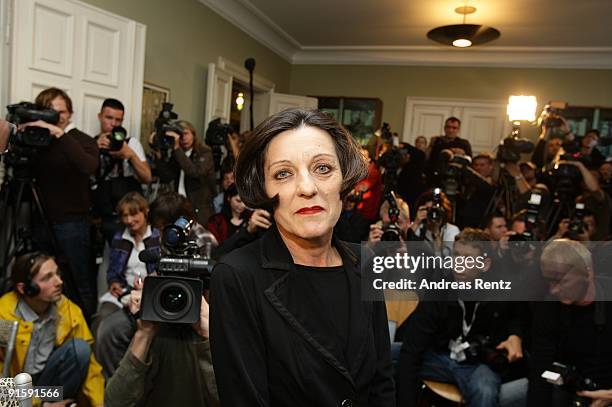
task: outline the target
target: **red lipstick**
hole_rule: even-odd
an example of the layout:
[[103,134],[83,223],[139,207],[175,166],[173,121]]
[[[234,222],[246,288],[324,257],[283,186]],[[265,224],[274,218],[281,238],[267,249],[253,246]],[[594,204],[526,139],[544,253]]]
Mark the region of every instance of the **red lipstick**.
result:
[[296,213],[296,214],[309,215],[315,214],[325,210],[322,207],[318,206],[313,206],[311,207],[306,207],[299,209]]

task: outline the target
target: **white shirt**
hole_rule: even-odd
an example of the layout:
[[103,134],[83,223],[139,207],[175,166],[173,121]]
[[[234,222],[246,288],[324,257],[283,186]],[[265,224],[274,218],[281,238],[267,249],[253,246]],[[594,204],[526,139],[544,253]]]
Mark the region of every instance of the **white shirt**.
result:
[[126,228],[121,237],[129,241],[133,244],[133,246],[126,267],[125,276],[128,286],[133,287],[135,279],[140,276],[144,278],[147,274],[147,271],[145,263],[141,262],[138,258],[139,253],[145,249],[144,240],[151,235],[151,229],[148,225],[142,240],[137,245],[133,237],[130,233],[129,229]]
[[[144,149],[139,139],[135,137],[130,137],[127,141],[129,146],[135,153],[138,159],[143,162],[147,160],[145,154]],[[132,166],[128,160],[123,160],[123,173],[124,177],[132,176],[136,177]]]
[[[183,170],[181,169],[179,178],[178,189],[178,193],[186,197],[188,197],[187,196],[185,188],[185,184],[184,180],[185,178],[185,174]],[[190,149],[185,152],[185,154],[188,158],[191,156],[193,149]]]

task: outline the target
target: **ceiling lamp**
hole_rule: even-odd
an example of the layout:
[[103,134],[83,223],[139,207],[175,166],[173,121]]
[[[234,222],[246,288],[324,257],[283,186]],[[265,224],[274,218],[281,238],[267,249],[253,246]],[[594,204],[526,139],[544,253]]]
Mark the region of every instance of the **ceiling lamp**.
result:
[[431,30],[427,33],[427,37],[436,42],[446,45],[451,45],[460,48],[465,48],[470,46],[483,44],[494,40],[500,37],[500,32],[495,28],[472,24],[466,24],[466,15],[474,13],[477,8],[469,6],[455,8],[455,12],[463,15],[463,23],[438,27]]

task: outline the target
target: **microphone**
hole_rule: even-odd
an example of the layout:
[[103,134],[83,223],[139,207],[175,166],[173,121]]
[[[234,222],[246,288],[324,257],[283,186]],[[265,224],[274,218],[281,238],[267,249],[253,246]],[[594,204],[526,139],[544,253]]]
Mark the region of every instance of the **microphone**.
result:
[[[19,392],[17,393],[18,397],[16,397],[20,407],[32,407],[32,397],[27,397],[28,391],[32,389],[32,377],[27,373],[20,373],[13,379],[14,389]],[[20,397],[20,395],[24,395],[25,392],[25,397]]]
[[160,258],[160,254],[158,250],[159,249],[146,249],[142,251],[141,251],[138,256],[139,260],[144,263],[153,263],[157,262]]

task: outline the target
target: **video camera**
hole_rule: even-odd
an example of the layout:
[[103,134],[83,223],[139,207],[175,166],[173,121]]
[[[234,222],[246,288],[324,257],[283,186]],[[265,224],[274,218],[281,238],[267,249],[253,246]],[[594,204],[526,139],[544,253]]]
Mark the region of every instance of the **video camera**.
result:
[[173,103],[163,103],[162,108],[155,122],[155,129],[156,133],[153,140],[153,147],[162,151],[170,151],[174,146],[175,141],[173,137],[166,135],[167,132],[175,132],[181,136],[183,135],[183,129],[177,124],[178,116],[173,110]]
[[[7,117],[7,121],[17,125],[33,122],[39,120],[55,125],[59,122],[59,113],[51,109],[47,109],[37,105],[27,102],[20,103],[7,106],[8,113]],[[14,142],[21,147],[31,147],[36,148],[47,147],[51,142],[53,138],[48,129],[33,126],[29,126],[22,130],[15,133],[14,138]]]
[[221,119],[217,118],[210,122],[206,131],[205,138],[205,142],[212,150],[214,164],[216,172],[221,166],[221,161],[223,153],[220,147],[227,146],[227,137],[235,131],[230,124],[221,123]]
[[442,168],[441,172],[442,176],[442,183],[443,189],[446,195],[451,198],[455,197],[461,194],[461,190],[466,184],[466,179],[470,178],[467,168],[471,163],[471,158],[468,156],[455,155],[445,151],[441,151],[440,158],[442,161]]
[[510,136],[503,139],[498,148],[496,159],[502,163],[517,163],[520,159],[521,154],[531,153],[535,147],[533,143],[528,139],[519,137],[518,133],[518,129],[515,129]]
[[161,256],[156,253],[144,251],[139,255],[139,259],[144,262],[157,262],[157,276],[148,276],[145,280],[143,289],[141,314],[143,320],[170,323],[186,323],[191,324],[197,322],[200,316],[201,297],[204,289],[208,287],[213,263],[209,258],[200,256],[197,243],[189,238],[194,221],[181,216],[171,225],[165,227],[162,236],[162,242]]
[[[579,194],[582,177],[579,169],[573,165],[565,163],[556,163],[552,169],[548,173],[548,175],[552,181],[553,188],[556,194],[560,196],[566,196],[573,197]],[[578,161],[577,158],[570,154],[564,154],[560,157],[560,161]]]

